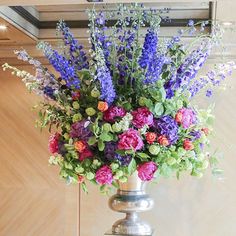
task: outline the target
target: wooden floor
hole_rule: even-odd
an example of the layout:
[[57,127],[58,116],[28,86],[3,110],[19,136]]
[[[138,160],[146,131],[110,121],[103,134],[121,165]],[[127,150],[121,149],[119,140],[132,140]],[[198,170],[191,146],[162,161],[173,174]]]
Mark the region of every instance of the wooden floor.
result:
[[47,148],[48,132],[39,133],[41,132],[34,127],[35,114],[31,112],[31,108],[36,102],[36,96],[30,95],[19,79],[12,76],[8,73],[3,73],[0,69],[0,236],[79,236],[79,211],[78,207],[79,201],[79,190],[78,186],[71,187],[65,186],[64,182],[58,178],[57,169],[48,165],[48,158],[49,154]]

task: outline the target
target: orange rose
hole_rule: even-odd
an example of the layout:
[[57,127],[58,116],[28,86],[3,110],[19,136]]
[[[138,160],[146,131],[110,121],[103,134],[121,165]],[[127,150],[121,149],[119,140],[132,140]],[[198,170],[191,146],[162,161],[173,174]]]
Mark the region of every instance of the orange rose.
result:
[[84,151],[86,148],[87,147],[85,142],[81,140],[82,141],[76,141],[74,145],[76,150],[80,153]]
[[193,144],[190,140],[186,139],[185,139],[183,143],[183,146],[185,150],[193,150],[194,149],[194,145]]
[[146,136],[146,139],[149,144],[152,144],[156,139],[157,135],[153,132],[147,132],[145,136]]
[[181,123],[182,121],[183,116],[181,112],[177,112],[175,116],[175,118],[176,122]]
[[166,135],[163,135],[159,136],[157,140],[160,145],[164,146],[168,146],[169,144],[169,140],[164,136]]
[[108,103],[107,102],[99,101],[98,103],[98,107],[97,107],[99,111],[104,112],[108,109]]

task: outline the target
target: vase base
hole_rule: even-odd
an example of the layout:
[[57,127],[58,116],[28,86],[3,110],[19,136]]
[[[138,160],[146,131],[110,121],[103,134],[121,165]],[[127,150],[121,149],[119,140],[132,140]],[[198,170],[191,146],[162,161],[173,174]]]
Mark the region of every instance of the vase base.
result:
[[113,233],[111,230],[107,232],[103,235],[106,236],[154,236],[153,232],[154,233],[153,231],[151,234],[147,234],[143,235],[145,234],[140,235],[134,234],[136,235],[126,234],[121,234]]

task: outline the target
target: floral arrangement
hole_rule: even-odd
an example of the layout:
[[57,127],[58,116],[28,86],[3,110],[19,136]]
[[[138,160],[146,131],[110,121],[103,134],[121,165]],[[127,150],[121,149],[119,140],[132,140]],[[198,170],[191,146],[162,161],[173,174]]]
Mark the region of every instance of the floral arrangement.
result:
[[[128,176],[137,171],[140,179],[144,181],[151,181],[156,176],[170,176],[174,174],[179,178],[181,172],[187,171],[193,176],[201,177],[205,169],[210,165],[214,168],[216,160],[206,149],[209,144],[209,136],[212,132],[211,125],[214,117],[211,113],[211,109],[200,109],[193,105],[193,98],[200,94],[204,94],[209,98],[212,94],[212,89],[220,84],[236,67],[233,62],[217,65],[204,76],[196,76],[209,56],[214,46],[219,45],[222,32],[217,24],[206,22],[194,23],[191,19],[186,27],[171,38],[160,38],[161,22],[169,19],[162,16],[167,10],[161,11],[146,9],[143,5],[133,4],[127,6],[119,6],[117,10],[110,13],[105,11],[97,12],[93,10],[88,11],[90,21],[89,28],[90,35],[89,40],[91,47],[87,55],[83,47],[73,35],[63,20],[58,23],[57,31],[62,37],[64,45],[57,50],[53,49],[51,45],[45,42],[39,42],[38,47],[60,75],[58,78],[38,61],[34,59],[24,50],[14,52],[18,59],[29,62],[35,69],[35,75],[20,70],[7,64],[2,65],[4,69],[10,69],[23,80],[29,90],[41,95],[44,99],[38,104],[39,116],[37,123],[41,128],[48,126],[52,134],[49,140],[49,150],[52,155],[49,160],[50,164],[60,166],[60,176],[70,182],[82,184],[83,189],[86,190],[86,179],[101,186],[101,190],[105,191],[111,185],[116,186],[117,181],[126,182]],[[191,34],[191,42],[184,43],[182,39],[185,34]],[[207,25],[212,27],[211,33],[204,29]],[[110,19],[119,19],[110,25]]]

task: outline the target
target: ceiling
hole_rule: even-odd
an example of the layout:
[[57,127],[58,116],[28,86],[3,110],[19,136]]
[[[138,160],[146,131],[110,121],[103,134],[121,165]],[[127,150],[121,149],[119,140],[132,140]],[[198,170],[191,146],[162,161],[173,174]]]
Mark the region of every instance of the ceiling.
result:
[[[47,2],[43,0],[39,1],[26,0],[18,1],[6,1],[9,6],[1,6],[5,1],[0,0],[0,20],[9,27],[4,32],[0,32],[0,58],[9,58],[11,61],[13,55],[12,50],[22,47],[30,51],[31,55],[37,57],[42,57],[41,53],[35,49],[36,40],[47,40],[53,43],[56,41],[55,28],[56,24],[59,19],[64,19],[70,27],[72,31],[82,44],[88,45],[87,37],[88,38],[87,28],[88,22],[86,11],[86,9],[93,7],[95,5],[86,1],[60,0]],[[139,1],[142,2],[146,2],[144,6],[160,9],[166,7],[170,8],[168,15],[172,20],[168,23],[164,23],[161,32],[162,36],[171,36],[175,34],[179,28],[186,25],[188,19],[204,20],[211,19],[217,19],[223,21],[236,21],[236,17],[233,10],[236,8],[236,1],[232,0],[216,1],[190,1],[179,0],[170,2],[159,1]],[[231,32],[227,32],[227,44],[229,44],[230,52],[234,57],[236,54],[236,34]],[[113,2],[120,2],[118,1],[107,0],[106,8],[111,12],[114,8],[114,4],[110,4]],[[105,4],[96,4],[96,8],[102,8]],[[53,5],[55,2],[62,4]],[[127,0],[128,1],[123,0],[122,2],[132,2]],[[16,7],[16,2],[18,3]]]

